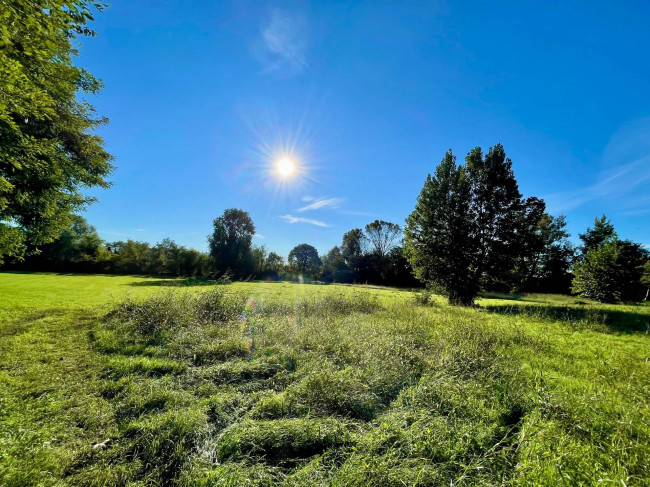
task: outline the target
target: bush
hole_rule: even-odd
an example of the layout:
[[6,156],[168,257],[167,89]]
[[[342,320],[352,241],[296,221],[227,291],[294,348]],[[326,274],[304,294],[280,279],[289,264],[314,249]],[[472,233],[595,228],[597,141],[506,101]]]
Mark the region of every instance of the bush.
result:
[[637,244],[627,241],[619,241],[614,239],[588,251],[583,261],[575,265],[572,287],[573,292],[594,300],[611,303],[619,301],[639,301],[643,298],[645,290],[641,282],[643,271],[643,266],[648,259],[648,254]]

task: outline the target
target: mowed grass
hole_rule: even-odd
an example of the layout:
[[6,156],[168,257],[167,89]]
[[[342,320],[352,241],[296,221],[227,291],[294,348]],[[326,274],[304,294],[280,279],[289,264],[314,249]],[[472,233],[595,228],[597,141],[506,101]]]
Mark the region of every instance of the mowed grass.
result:
[[0,485],[181,485],[185,486],[286,485],[650,485],[650,306],[601,305],[563,296],[487,296],[473,309],[452,308],[435,295],[426,303],[410,291],[354,286],[328,286],[281,283],[236,283],[224,285],[143,277],[0,273]]

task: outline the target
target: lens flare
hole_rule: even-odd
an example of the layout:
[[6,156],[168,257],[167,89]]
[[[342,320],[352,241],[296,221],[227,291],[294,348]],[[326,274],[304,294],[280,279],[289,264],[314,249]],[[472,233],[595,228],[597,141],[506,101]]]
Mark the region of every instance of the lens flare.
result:
[[295,170],[296,170],[296,166],[293,160],[288,157],[283,157],[276,162],[276,170],[281,177],[287,178],[294,174]]

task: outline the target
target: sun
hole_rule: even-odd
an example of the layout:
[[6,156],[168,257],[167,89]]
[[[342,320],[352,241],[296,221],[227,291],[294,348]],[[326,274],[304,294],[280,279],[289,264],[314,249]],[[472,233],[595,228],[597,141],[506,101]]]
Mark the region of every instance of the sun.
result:
[[275,165],[276,170],[281,177],[287,178],[294,174],[295,170],[296,170],[296,166],[293,160],[288,157],[283,157],[277,161]]

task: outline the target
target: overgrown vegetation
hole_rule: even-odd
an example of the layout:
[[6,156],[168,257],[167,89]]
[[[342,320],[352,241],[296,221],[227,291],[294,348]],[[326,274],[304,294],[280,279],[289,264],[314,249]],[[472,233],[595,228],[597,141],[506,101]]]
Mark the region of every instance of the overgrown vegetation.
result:
[[[599,305],[556,296],[537,295],[480,300],[478,309],[452,308],[437,296],[359,287],[245,283],[203,287],[167,288],[138,285],[131,294],[101,308],[106,299],[88,293],[69,305],[41,302],[27,292],[51,276],[1,274],[0,285],[19,290],[20,297],[2,303],[1,356],[0,485],[68,484],[73,485],[508,485],[607,484],[643,485],[650,482],[650,411],[647,400],[650,309],[646,306]],[[53,276],[68,293],[73,282],[116,279],[112,293],[128,278]]]

